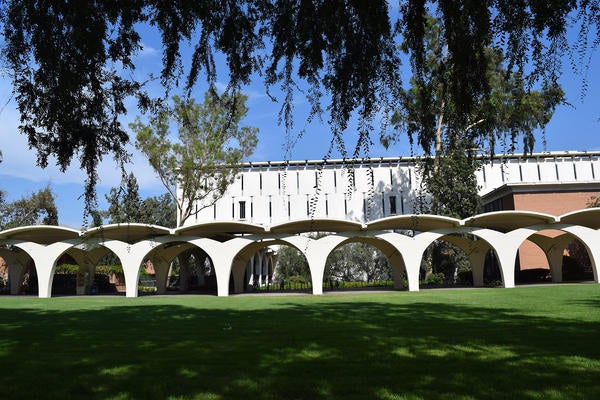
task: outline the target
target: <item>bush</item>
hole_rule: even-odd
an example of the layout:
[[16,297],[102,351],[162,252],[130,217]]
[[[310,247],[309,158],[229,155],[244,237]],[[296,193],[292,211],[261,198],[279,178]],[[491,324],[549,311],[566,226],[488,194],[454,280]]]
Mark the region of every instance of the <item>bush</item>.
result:
[[444,273],[440,272],[436,273],[433,273],[428,275],[421,283],[421,285],[432,286],[442,286],[446,283],[446,279]]
[[57,265],[55,269],[55,273],[64,274],[77,274],[79,271],[79,267],[78,265],[70,264],[59,264],[61,265]]
[[551,280],[550,271],[549,269],[541,268],[534,268],[532,269],[528,269],[522,270],[517,272],[515,278],[516,282],[523,283],[537,283],[548,282]]
[[119,274],[123,273],[123,270],[121,265],[100,265],[96,267],[96,273],[101,274],[109,275],[112,274]]

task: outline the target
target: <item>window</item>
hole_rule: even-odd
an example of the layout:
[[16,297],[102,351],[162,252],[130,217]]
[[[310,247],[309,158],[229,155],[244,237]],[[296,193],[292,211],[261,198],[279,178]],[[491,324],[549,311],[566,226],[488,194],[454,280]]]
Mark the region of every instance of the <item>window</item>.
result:
[[246,201],[239,201],[239,219],[245,219],[246,217]]
[[396,200],[396,196],[389,196],[390,210],[390,215],[396,215],[397,213]]

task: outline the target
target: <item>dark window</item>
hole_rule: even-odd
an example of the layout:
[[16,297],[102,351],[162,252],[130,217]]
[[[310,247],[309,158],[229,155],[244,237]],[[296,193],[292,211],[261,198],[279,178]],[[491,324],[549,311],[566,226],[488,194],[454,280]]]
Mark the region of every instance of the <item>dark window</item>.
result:
[[240,201],[239,204],[239,219],[245,219],[246,217],[246,201]]
[[396,196],[389,196],[390,210],[390,214],[392,215],[396,215],[397,213],[396,200]]

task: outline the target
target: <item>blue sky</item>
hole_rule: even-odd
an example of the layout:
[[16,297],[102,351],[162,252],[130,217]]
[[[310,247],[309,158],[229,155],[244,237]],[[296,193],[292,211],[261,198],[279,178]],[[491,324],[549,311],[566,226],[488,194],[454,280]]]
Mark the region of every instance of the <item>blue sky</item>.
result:
[[[8,200],[14,200],[48,186],[54,191],[59,212],[59,224],[81,229],[83,213],[83,202],[82,198],[84,174],[79,167],[78,160],[74,160],[70,168],[64,174],[52,163],[45,169],[37,168],[35,151],[28,149],[26,137],[18,133],[19,116],[11,96],[11,86],[5,71],[0,71],[0,149],[3,154],[3,161],[0,165],[0,189],[6,192]],[[589,90],[582,100],[581,76],[569,69],[569,61],[565,60],[564,74],[561,81],[570,105],[560,106],[546,129],[546,147],[544,148],[540,134],[534,151],[600,150],[600,52],[596,51],[591,60],[588,74]],[[260,128],[258,147],[249,161],[259,161],[289,159],[321,159],[326,154],[331,136],[326,123],[315,122],[306,127],[306,132],[288,154],[284,127],[277,125],[279,104],[272,102],[266,94],[261,78],[257,78],[244,92],[250,97],[247,103],[249,111],[244,124]],[[142,197],[157,195],[165,192],[146,160],[131,145],[132,163],[126,168],[134,173],[138,180]],[[96,189],[101,209],[106,208],[105,195],[111,188],[120,185],[120,173],[111,157],[107,155],[100,166],[99,173],[101,181]],[[136,74],[143,75],[149,71],[158,71],[161,64],[161,53],[152,43],[159,43],[151,34],[144,37],[145,46],[138,56]],[[378,143],[371,150],[371,157],[388,156],[407,156],[411,154],[407,139],[403,139],[386,152]],[[308,101],[298,92],[295,106],[296,126],[298,130],[305,127],[305,120],[308,110]],[[347,148],[353,149],[356,136],[350,128],[346,135]],[[125,125],[137,115],[137,108],[131,103],[130,112],[123,121]],[[193,95],[201,100],[205,88],[200,85]]]

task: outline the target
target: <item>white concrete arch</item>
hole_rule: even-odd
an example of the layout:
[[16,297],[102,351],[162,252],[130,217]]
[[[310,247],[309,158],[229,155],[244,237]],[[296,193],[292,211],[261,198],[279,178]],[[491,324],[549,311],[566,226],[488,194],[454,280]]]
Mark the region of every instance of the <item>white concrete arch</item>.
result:
[[446,241],[455,245],[463,251],[469,259],[473,280],[473,286],[479,287],[484,286],[484,267],[486,255],[489,250],[495,251],[491,245],[486,240],[482,238],[467,232],[465,229],[459,229],[451,233],[446,234],[437,238],[436,240]]
[[[313,285],[313,294],[318,294],[314,290],[315,281],[311,267],[311,263],[306,254],[309,245],[314,239],[304,236],[298,235],[275,234],[269,235],[253,235],[232,239],[224,243],[232,254],[231,261],[224,260],[225,264],[229,263],[229,268],[224,267],[222,272],[224,281],[227,276],[227,287],[225,288],[225,282],[223,282],[219,292],[219,296],[226,296],[229,291],[228,283],[230,274],[233,273],[234,283],[234,290],[241,293],[243,285],[242,282],[244,275],[244,271],[246,264],[252,255],[264,248],[275,245],[285,245],[293,247],[300,251],[307,260],[311,273],[311,277]],[[230,244],[235,246],[229,247]]]
[[19,294],[20,285],[23,281],[27,266],[27,264],[31,258],[28,253],[19,248],[18,251],[0,248],[0,256],[4,259],[8,269],[8,278],[10,286],[9,291],[10,295],[15,295]]
[[81,239],[71,239],[60,241],[45,245],[26,241],[14,241],[6,243],[18,247],[28,254],[33,260],[36,269],[38,282],[38,297],[43,298],[47,298],[51,297],[52,284],[56,263],[62,254],[63,254],[72,247],[81,243]]
[[335,235],[343,239],[332,248],[325,259],[325,266],[330,255],[337,249],[351,243],[364,243],[374,247],[381,251],[387,259],[392,270],[393,286],[396,289],[403,289],[403,281],[402,283],[403,273],[406,271],[404,262],[400,253],[394,245],[389,242],[384,238],[378,236],[376,232],[352,232],[350,233],[342,233]]

